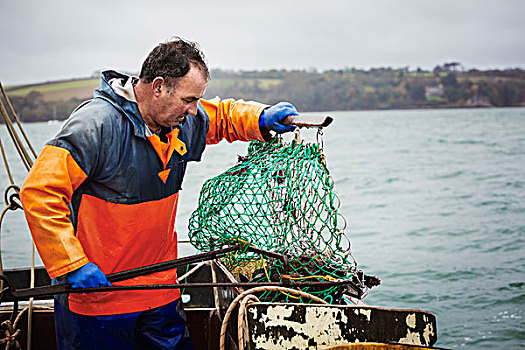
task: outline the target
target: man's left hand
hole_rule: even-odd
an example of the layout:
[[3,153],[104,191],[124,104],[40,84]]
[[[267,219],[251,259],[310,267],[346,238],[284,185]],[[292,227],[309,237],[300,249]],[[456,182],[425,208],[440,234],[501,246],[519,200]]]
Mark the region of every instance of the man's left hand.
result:
[[289,116],[295,116],[299,115],[296,109],[292,104],[285,102],[281,102],[264,110],[261,114],[259,118],[259,126],[262,133],[266,130],[271,130],[276,132],[280,134],[287,132],[294,131],[296,127],[283,124],[284,119]]

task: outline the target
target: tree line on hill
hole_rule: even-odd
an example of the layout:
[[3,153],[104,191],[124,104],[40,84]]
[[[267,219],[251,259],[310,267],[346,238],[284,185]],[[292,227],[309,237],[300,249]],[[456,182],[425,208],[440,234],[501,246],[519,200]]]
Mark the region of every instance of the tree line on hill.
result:
[[[377,109],[428,108],[481,106],[489,106],[500,107],[525,105],[525,71],[520,69],[506,70],[457,72],[452,70],[436,69],[432,72],[417,71],[412,73],[405,69],[380,68],[368,70],[349,69],[345,70],[332,70],[323,72],[307,71],[290,71],[236,72],[213,71],[214,75],[222,78],[211,81],[206,96],[234,97],[261,101],[271,104],[284,100],[292,101],[301,111],[323,111]],[[275,79],[275,84],[267,84]]]
[[21,121],[26,122],[38,122],[52,120],[65,120],[75,108],[83,102],[83,99],[73,98],[66,101],[45,101],[43,93],[36,91],[32,91],[24,96],[14,96],[9,98],[15,112]]
[[[525,106],[525,70],[515,69],[482,71],[478,70],[457,71],[458,63],[438,66],[432,71],[384,68],[361,70],[352,68],[341,70],[330,70],[321,72],[307,70],[230,71],[215,69],[210,73],[212,77],[205,97],[210,98],[217,96],[224,98],[232,97],[237,99],[254,100],[269,104],[285,101],[292,102],[301,111],[325,111],[348,110],[385,109],[474,107],[480,106],[489,107]],[[28,122],[54,119],[61,120],[66,118],[83,100],[76,98],[66,101],[46,101],[43,94],[34,91],[25,96],[10,98],[13,105],[21,120]]]

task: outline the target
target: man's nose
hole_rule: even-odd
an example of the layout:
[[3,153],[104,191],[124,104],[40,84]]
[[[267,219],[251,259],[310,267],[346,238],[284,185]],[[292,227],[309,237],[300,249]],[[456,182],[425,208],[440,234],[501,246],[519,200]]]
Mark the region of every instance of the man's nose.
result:
[[187,112],[192,115],[196,115],[197,114],[198,106],[197,107],[198,101],[195,101],[190,104],[189,104]]

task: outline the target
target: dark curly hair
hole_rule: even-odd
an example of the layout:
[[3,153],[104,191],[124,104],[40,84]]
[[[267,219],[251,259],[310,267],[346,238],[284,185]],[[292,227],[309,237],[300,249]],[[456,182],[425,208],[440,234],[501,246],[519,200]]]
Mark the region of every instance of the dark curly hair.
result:
[[204,55],[195,42],[188,41],[179,37],[174,37],[164,43],[161,43],[154,48],[143,63],[139,77],[144,83],[150,83],[158,76],[165,78],[167,86],[173,86],[179,78],[184,77],[190,69],[190,64],[196,64],[201,70],[208,81],[209,79],[209,72]]

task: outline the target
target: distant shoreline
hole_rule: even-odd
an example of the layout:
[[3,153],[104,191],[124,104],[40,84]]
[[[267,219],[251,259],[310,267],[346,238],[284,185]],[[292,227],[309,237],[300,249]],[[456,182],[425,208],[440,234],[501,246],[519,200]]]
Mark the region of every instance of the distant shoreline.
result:
[[[277,70],[257,71],[233,71],[211,70],[212,78],[206,91],[205,98],[219,97],[259,101],[268,104],[286,101],[293,103],[300,112],[395,110],[477,108],[525,107],[525,70],[517,69],[481,71],[477,70],[463,71],[456,71],[454,66],[446,65],[431,72],[419,70],[415,72],[404,69],[383,68],[366,70],[351,69],[326,71],[322,72]],[[66,119],[73,110],[83,101],[93,96],[93,90],[100,85],[100,79],[91,77],[83,79],[62,80],[40,84],[7,87],[6,91],[17,113],[22,121],[29,122]]]

